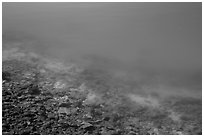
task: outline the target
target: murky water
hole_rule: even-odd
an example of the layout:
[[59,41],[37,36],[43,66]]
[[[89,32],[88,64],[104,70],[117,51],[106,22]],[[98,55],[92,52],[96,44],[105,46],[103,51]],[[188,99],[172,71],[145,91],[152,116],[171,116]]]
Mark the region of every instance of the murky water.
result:
[[34,52],[41,55],[48,56],[59,59],[65,62],[70,60],[75,61],[86,66],[90,66],[94,68],[105,70],[124,79],[134,81],[148,92],[155,91],[160,94],[179,93],[185,95],[200,97],[202,89],[202,69],[202,61],[201,57],[202,39],[201,34],[202,30],[201,18],[201,3],[3,3],[3,51],[9,47],[19,47],[22,49]]

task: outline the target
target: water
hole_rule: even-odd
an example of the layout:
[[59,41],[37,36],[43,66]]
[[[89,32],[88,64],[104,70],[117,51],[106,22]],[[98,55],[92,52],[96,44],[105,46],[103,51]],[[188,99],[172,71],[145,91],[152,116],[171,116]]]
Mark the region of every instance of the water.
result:
[[142,89],[149,89],[145,92],[156,92],[164,95],[177,94],[201,97],[202,89],[202,69],[202,54],[201,50],[202,46],[202,40],[201,35],[202,29],[201,3],[3,3],[3,28],[3,51],[9,46],[14,47],[17,45],[23,49],[35,52],[38,54],[60,59],[65,62],[69,60],[77,62],[82,65],[104,70],[128,80],[134,81],[140,85]]

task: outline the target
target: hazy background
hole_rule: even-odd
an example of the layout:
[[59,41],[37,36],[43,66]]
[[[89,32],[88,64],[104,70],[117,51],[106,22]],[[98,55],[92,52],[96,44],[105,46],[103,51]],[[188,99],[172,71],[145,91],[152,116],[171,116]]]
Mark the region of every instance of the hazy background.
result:
[[[71,58],[83,62],[90,59],[94,66],[102,67],[107,70],[111,68],[114,72],[119,70],[141,79],[140,83],[146,83],[146,85],[167,85],[166,92],[178,92],[174,88],[184,89],[189,92],[183,92],[200,96],[202,92],[202,2],[198,3],[3,3],[3,10],[2,14],[3,26],[3,43],[17,41],[32,41],[34,43],[24,46],[41,54],[48,55],[59,58],[66,61]],[[165,92],[162,87],[161,92]]]

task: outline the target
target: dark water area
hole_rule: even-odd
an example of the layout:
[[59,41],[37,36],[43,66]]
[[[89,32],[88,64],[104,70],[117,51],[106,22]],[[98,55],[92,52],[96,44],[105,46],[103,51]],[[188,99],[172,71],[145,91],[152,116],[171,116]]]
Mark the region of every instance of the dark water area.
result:
[[105,70],[116,76],[132,80],[149,90],[153,90],[158,93],[166,95],[171,94],[180,94],[184,96],[191,96],[201,98],[202,88],[202,11],[202,3],[3,3],[2,18],[3,51],[8,48],[8,45],[19,45],[23,49],[52,57],[57,58],[66,62],[72,60],[87,67]]

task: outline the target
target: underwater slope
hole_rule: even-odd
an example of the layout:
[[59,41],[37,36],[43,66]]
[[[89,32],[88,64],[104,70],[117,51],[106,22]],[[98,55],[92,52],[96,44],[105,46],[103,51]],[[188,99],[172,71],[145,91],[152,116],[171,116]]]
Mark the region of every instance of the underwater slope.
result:
[[202,134],[202,103],[201,99],[191,97],[173,96],[162,97],[156,93],[143,92],[144,89],[140,88],[134,80],[130,80],[124,75],[121,79],[110,72],[100,68],[91,66],[85,67],[80,67],[73,63],[65,63],[58,60],[40,56],[34,53],[22,51],[16,48],[12,48],[3,51],[2,82],[2,134],[42,134],[46,135],[51,134],[96,134],[106,134],[110,135],[115,134],[151,135],[155,134],[157,135],[161,134],[164,135],[175,134],[179,135],[184,134]]

